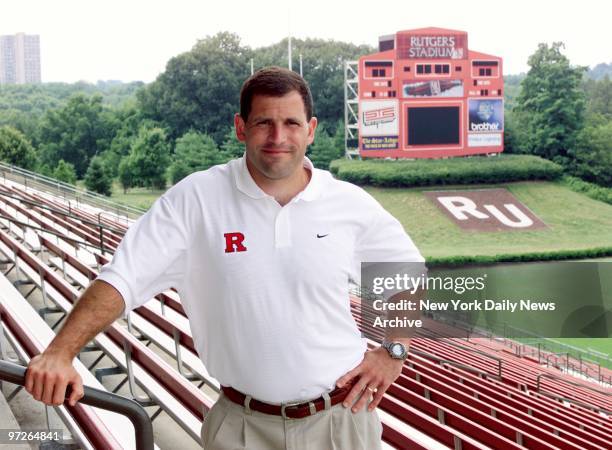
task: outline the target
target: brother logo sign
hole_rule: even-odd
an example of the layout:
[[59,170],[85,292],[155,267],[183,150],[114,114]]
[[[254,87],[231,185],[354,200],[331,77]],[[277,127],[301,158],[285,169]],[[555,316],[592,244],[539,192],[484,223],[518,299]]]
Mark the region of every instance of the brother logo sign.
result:
[[423,193],[432,201],[449,217],[463,229],[482,231],[530,230],[547,228],[545,224],[524,205],[517,200],[507,189],[487,189],[485,190],[463,191],[429,191]]
[[499,99],[469,99],[469,132],[499,132],[503,131],[503,100]]
[[500,124],[498,123],[489,123],[485,122],[483,123],[470,123],[470,131],[500,131]]

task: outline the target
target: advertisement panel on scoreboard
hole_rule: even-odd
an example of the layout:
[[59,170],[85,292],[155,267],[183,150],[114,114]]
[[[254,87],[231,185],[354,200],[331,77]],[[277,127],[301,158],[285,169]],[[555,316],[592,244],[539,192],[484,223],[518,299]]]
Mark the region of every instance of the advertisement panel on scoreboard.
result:
[[470,98],[468,102],[469,115],[468,132],[482,132],[486,133],[499,132],[503,132],[504,126],[504,112],[502,99],[474,99]]
[[398,101],[389,100],[360,101],[360,128],[361,148],[364,150],[389,150],[398,148],[399,136],[399,110]]
[[365,136],[397,135],[399,127],[398,112],[398,101],[394,100],[374,100],[370,101],[360,101],[360,114],[361,118],[360,135]]
[[502,133],[469,133],[468,136],[468,147],[491,147],[498,146],[502,145]]
[[432,97],[463,97],[464,93],[463,85],[463,81],[458,79],[449,79],[445,80],[429,80],[425,81],[409,80],[404,80],[403,82],[402,97],[407,98]]
[[394,150],[398,149],[399,141],[398,136],[361,136],[361,146],[362,150]]

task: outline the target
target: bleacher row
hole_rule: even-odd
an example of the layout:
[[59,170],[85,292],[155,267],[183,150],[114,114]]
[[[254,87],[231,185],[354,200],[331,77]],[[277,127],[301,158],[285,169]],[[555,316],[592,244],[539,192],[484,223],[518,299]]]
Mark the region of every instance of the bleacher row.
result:
[[[612,400],[609,391],[593,383],[569,376],[556,369],[544,367],[531,359],[514,355],[507,346],[493,339],[481,338],[458,339],[442,324],[429,321],[410,346],[412,350],[399,378],[389,389],[379,405],[385,448],[415,449],[434,448],[475,449],[612,449]],[[4,276],[0,276],[0,324],[4,334],[24,364],[44,349],[82,291],[111,257],[127,228],[125,223],[93,208],[74,206],[50,195],[26,189],[15,182],[0,183],[0,256],[5,266],[4,272],[18,281],[14,285]],[[119,320],[96,338],[86,351],[100,353],[95,361],[87,366],[77,359],[75,364],[85,383],[102,389],[105,374],[125,373],[123,381],[111,390],[117,390],[127,383],[130,395],[146,406],[156,408],[153,419],[163,410],[195,441],[199,443],[202,420],[219,393],[219,384],[208,373],[196,353],[188,322],[177,293],[170,289],[133,311],[127,321]],[[56,409],[83,448],[134,448],[133,428],[126,419],[116,414],[77,404],[74,408],[63,406]],[[358,326],[367,327],[364,317],[372,313],[355,297],[351,297],[351,307]],[[36,311],[27,300],[35,290],[42,296],[45,307]],[[104,355],[114,362],[115,368],[95,369]],[[376,330],[367,329],[372,348],[381,337]]]

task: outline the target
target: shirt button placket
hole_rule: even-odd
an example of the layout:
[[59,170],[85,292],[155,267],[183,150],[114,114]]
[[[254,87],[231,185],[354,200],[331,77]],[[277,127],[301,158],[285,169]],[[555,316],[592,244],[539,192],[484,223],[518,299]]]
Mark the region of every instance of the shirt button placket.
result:
[[291,233],[290,214],[290,210],[289,205],[285,205],[285,207],[281,208],[276,217],[275,222],[275,248],[279,248],[291,246]]

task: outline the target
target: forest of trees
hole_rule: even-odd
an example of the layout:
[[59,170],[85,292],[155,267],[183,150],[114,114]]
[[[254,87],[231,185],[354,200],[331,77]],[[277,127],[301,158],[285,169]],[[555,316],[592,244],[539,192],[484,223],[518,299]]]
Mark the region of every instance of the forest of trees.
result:
[[[541,44],[528,61],[530,68],[527,74],[506,82],[506,93],[510,92],[511,98],[506,102],[505,121],[505,152],[533,154],[560,163],[569,174],[606,187],[612,187],[612,83],[610,79],[612,72],[612,65],[601,64],[589,71],[587,67],[574,67],[563,53],[563,43],[557,42],[551,45]],[[519,81],[518,86],[511,81]]]
[[[192,49],[171,59],[162,74],[151,84],[110,82],[64,84],[59,83],[19,86],[0,86],[0,159],[72,183],[82,179],[89,189],[108,195],[112,180],[118,180],[125,191],[134,187],[162,189],[195,171],[204,169],[242,155],[243,147],[232,132],[233,114],[237,111],[240,86],[250,73],[251,58],[256,68],[271,65],[286,65],[287,40],[271,46],[255,49],[244,46],[236,35],[223,32],[197,42]],[[612,186],[612,113],[610,101],[612,64],[601,64],[590,70],[572,66],[562,52],[562,43],[541,44],[529,59],[530,71],[526,74],[507,76],[505,80],[506,131],[506,152],[531,153],[562,163],[569,173],[604,186]],[[315,142],[309,149],[309,156],[317,167],[328,168],[329,162],[342,156],[344,150],[343,107],[343,63],[376,50],[370,47],[317,39],[294,39],[295,54],[302,53],[304,76],[311,86],[317,115],[320,124]]]
[[[95,85],[83,83],[70,84],[54,83],[24,86],[0,86],[0,159],[69,182],[82,178],[89,188],[102,193],[109,193],[111,179],[118,179],[125,190],[134,187],[164,188],[167,182],[175,183],[188,174],[242,155],[243,147],[233,134],[233,114],[239,110],[239,93],[242,83],[250,74],[250,62],[252,58],[256,68],[271,65],[286,65],[287,40],[255,50],[243,45],[235,34],[223,32],[197,42],[192,49],[171,59],[162,74],[151,84],[136,83],[100,82]],[[317,142],[309,151],[316,166],[326,168],[331,160],[343,155],[343,62],[375,50],[369,47],[316,39],[296,40],[292,44],[302,54],[303,72],[312,89],[319,125]]]

